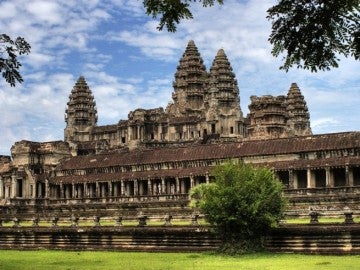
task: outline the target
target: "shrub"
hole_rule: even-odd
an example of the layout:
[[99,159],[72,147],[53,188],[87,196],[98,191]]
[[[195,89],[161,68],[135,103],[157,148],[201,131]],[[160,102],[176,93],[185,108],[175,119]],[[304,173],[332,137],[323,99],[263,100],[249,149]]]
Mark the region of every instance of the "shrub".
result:
[[227,162],[214,168],[212,175],[214,176],[215,180],[212,184],[202,184],[195,187],[190,191],[191,201],[191,206],[199,209],[204,213],[207,220],[215,229],[223,241],[222,250],[226,252],[247,252],[253,250],[257,250],[263,248],[263,241],[267,231],[282,217],[285,204],[285,200],[282,195],[282,185],[271,170],[267,168],[256,168],[251,165],[242,163]]

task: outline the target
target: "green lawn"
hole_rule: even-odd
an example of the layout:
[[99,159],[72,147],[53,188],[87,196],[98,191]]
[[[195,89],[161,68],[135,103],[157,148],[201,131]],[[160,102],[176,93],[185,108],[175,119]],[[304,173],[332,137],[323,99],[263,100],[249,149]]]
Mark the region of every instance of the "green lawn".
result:
[[197,270],[208,269],[232,270],[236,269],[251,270],[257,269],[266,270],[279,270],[283,269],[290,270],[294,269],[299,270],[329,270],[360,269],[360,256],[326,256],[304,255],[282,254],[271,254],[265,253],[230,257],[217,255],[206,253],[156,253],[134,252],[88,252],[48,251],[47,250],[35,251],[26,251],[0,250],[0,270],[29,269],[43,270],[69,269],[79,270],[86,269],[118,269],[131,270],[146,269],[151,270],[180,269],[178,270],[191,269]]

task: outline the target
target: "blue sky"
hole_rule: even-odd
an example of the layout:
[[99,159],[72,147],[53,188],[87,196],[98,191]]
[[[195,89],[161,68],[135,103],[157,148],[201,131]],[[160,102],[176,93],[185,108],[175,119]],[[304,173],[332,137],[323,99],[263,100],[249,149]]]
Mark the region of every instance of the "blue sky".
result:
[[0,154],[8,155],[14,142],[21,140],[44,141],[63,140],[64,114],[69,93],[80,75],[85,77],[95,97],[99,118],[98,125],[115,124],[121,119],[126,119],[129,111],[139,108],[165,107],[171,101],[172,83],[178,62],[184,51],[189,40],[194,40],[208,70],[219,48],[224,49],[236,75],[240,91],[241,107],[246,116],[251,95],[285,95],[292,82],[296,82],[304,95],[310,111],[312,131],[316,134],[360,130],[360,75],[360,62],[350,59],[341,59],[340,67],[329,72],[312,73],[304,70],[293,69],[286,73],[278,69],[281,63],[281,58],[274,58],[270,53],[271,47],[267,40],[271,29],[270,23],[265,19],[267,10],[275,1],[270,0],[226,1],[224,5],[205,9],[199,4],[194,4],[193,9],[194,20],[181,22],[176,33],[156,31],[157,21],[145,15],[141,0],[83,0],[52,1],[40,0],[1,0],[0,5],[0,30],[13,37],[22,36],[31,43],[32,51],[30,55],[21,58],[23,65],[21,70],[25,82],[15,88],[8,86],[4,80],[0,80]]

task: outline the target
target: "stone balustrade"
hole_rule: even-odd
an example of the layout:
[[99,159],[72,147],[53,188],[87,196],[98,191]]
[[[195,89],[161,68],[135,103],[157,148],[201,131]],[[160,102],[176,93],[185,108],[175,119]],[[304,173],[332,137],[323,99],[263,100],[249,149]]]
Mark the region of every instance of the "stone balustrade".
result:
[[[163,221],[162,226],[173,226],[174,215],[167,213],[162,216],[157,215],[155,216],[144,214],[141,210],[136,216],[128,216],[120,214],[109,217],[110,216],[94,215],[92,218],[93,223],[92,224],[93,227],[107,226],[112,226],[117,227],[124,226],[123,221],[130,223],[125,226],[134,226],[134,223],[141,227],[148,226],[159,226],[160,221]],[[29,227],[28,222],[32,222],[30,227],[56,227],[60,226],[64,227],[68,226],[72,227],[89,226],[90,222],[88,217],[81,217],[72,214],[69,216],[60,216],[55,215],[48,219],[43,219],[41,220],[39,216],[34,216],[29,219],[25,219],[20,216],[14,216],[11,218],[0,218],[0,227],[4,227],[4,224],[12,221],[13,227],[21,227],[22,222],[26,223],[26,226]],[[184,219],[175,219],[179,222],[181,221],[181,226],[200,226],[199,220],[203,220],[205,219],[204,215],[195,212]],[[327,215],[322,214],[321,210],[311,208],[308,214],[309,224],[313,225],[320,224],[319,218],[327,218]],[[346,206],[341,213],[344,219],[343,224],[355,224],[353,210]],[[280,226],[286,226],[286,219],[282,219],[279,223]],[[101,220],[103,220],[105,224],[101,225]],[[79,224],[80,217],[82,219],[81,224]],[[58,224],[61,219],[61,225]],[[306,218],[305,216],[300,219]]]
[[[143,212],[139,212],[131,218],[120,213],[110,218],[99,215],[93,215],[93,225],[88,219],[86,224],[80,222],[81,218],[73,213],[69,216],[63,217],[53,216],[49,219],[42,220],[36,215],[30,220],[26,221],[15,216],[8,219],[0,219],[0,249],[28,249],[46,248],[50,249],[111,250],[191,251],[214,250],[220,246],[220,241],[212,231],[210,226],[200,224],[199,220],[204,217],[195,211],[179,224],[173,223],[173,216],[168,212],[163,217],[156,216],[156,223],[154,217]],[[270,251],[285,252],[319,253],[354,254],[360,254],[360,224],[353,221],[353,211],[347,207],[343,209],[344,222],[323,224],[319,218],[324,217],[316,208],[309,211],[309,223],[300,225],[282,223],[279,227],[272,229],[267,237],[266,246]],[[124,218],[132,223],[123,225]],[[33,225],[24,224],[31,221]]]
[[[53,216],[48,219],[41,220],[39,216],[35,216],[30,219],[19,219],[16,215],[12,219],[6,218],[0,218],[0,227],[3,227],[5,223],[9,223],[11,221],[14,227],[21,227],[21,222],[26,223],[26,227],[64,227],[71,226],[69,227],[89,226],[90,222],[88,218],[83,218],[81,223],[79,224],[80,217],[75,215],[74,213],[69,216],[65,216],[60,217],[56,215]],[[125,217],[126,221],[132,223],[137,222],[137,226],[149,226],[148,222],[151,222],[150,226],[154,226],[163,221],[162,226],[172,226],[174,217],[170,214],[166,214],[163,216],[149,216],[143,213],[144,212],[139,212],[137,216],[129,217],[130,216]],[[122,215],[118,215],[114,217],[103,217],[99,215],[94,215],[92,218],[92,227],[111,226],[118,227],[123,226],[124,216]],[[204,219],[204,216],[199,214],[194,214],[185,219],[178,219],[182,226],[200,226],[199,219]],[[101,225],[101,220],[107,221],[105,225]],[[30,226],[27,224],[31,222]],[[183,224],[186,222],[187,220],[187,224]],[[126,226],[132,226],[131,224]]]

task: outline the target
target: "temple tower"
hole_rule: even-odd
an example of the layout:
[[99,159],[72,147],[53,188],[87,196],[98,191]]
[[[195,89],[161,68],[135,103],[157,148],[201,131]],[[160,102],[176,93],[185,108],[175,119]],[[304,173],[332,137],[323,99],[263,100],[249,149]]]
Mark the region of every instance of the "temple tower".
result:
[[67,104],[67,108],[65,112],[65,117],[66,127],[64,131],[64,140],[67,142],[81,142],[90,140],[90,129],[97,125],[97,115],[96,104],[94,100],[94,97],[83,76],[80,76],[72,90]]
[[288,123],[289,129],[292,134],[291,135],[299,136],[304,135],[311,135],[312,133],[310,125],[310,118],[307,106],[303,95],[302,95],[300,90],[296,83],[292,83],[287,95],[287,109],[289,118]]
[[195,41],[190,40],[183,55],[179,62],[175,76],[175,80],[173,83],[174,91],[172,96],[174,104],[169,105],[167,111],[174,116],[201,116],[204,109],[204,102],[206,94],[206,88],[208,75],[202,59],[194,42]]
[[287,121],[288,117],[286,103],[286,96],[275,96],[266,95],[261,97],[253,96],[250,97],[251,103],[249,106],[249,110],[248,119],[249,123],[248,130],[248,134],[250,139],[269,139],[276,138],[287,137],[288,133]]
[[221,137],[242,137],[244,133],[243,125],[244,121],[242,112],[240,106],[239,90],[236,78],[230,63],[223,49],[220,49],[215,58],[210,69],[210,89],[207,100],[209,108],[206,114],[206,120],[209,122],[214,122],[216,125],[216,133],[220,133]]

